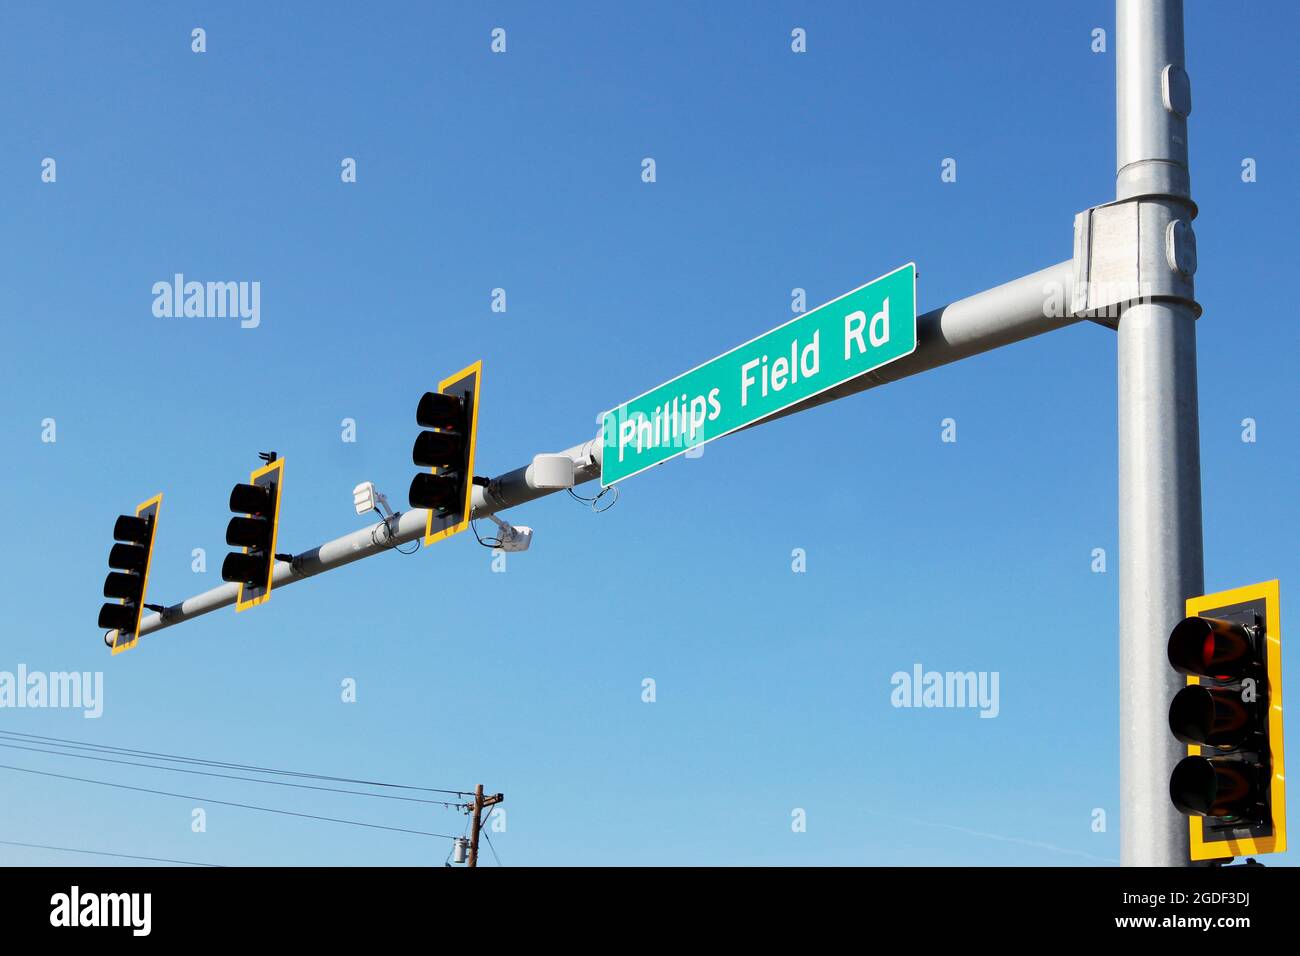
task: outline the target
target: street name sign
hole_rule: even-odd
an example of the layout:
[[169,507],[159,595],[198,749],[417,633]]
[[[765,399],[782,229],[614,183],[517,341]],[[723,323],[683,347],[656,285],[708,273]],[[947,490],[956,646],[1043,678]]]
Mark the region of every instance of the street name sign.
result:
[[603,414],[601,485],[608,486],[767,417],[836,386],[912,353],[916,347],[916,264],[908,263],[737,347]]

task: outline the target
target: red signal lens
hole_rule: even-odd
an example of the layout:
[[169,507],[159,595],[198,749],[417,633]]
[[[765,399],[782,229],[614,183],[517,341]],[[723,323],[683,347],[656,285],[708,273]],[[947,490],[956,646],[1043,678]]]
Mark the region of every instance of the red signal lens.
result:
[[1242,625],[1213,618],[1189,617],[1180,622],[1170,634],[1167,650],[1170,664],[1181,674],[1221,680],[1231,680],[1245,675],[1253,665],[1251,635]]

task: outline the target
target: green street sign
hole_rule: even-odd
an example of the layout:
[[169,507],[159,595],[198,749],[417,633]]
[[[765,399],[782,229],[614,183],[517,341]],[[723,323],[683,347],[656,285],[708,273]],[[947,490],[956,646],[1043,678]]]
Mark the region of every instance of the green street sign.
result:
[[913,352],[916,347],[916,267],[911,262],[737,347],[603,414],[603,446],[601,484],[606,487],[708,442],[721,437]]

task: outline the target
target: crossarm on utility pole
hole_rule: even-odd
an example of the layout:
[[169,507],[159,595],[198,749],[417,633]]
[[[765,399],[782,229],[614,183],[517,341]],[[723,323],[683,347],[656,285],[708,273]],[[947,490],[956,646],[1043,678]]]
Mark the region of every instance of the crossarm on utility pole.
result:
[[[1074,273],[1071,259],[954,302],[918,317],[918,345],[911,355],[838,386],[765,420],[772,420],[1080,321],[1068,314]],[[277,589],[424,537],[427,512],[417,508],[353,532],[295,556],[292,562],[276,561],[272,586]],[[473,487],[472,518],[482,518],[540,498],[560,489],[536,486],[531,463],[494,478],[485,486]],[[139,633],[143,636],[236,603],[238,584],[224,584],[142,618]],[[575,485],[599,479],[602,449],[600,434],[559,453],[573,460]]]

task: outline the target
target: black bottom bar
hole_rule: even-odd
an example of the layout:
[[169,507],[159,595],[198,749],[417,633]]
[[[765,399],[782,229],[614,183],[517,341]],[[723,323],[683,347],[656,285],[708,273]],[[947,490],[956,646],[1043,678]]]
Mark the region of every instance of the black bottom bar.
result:
[[[0,870],[0,919],[9,940],[30,936],[130,937],[147,927],[150,938],[207,944],[225,940],[359,942],[415,937],[444,943],[480,934],[484,925],[537,929],[536,939],[584,938],[596,927],[634,935],[680,928],[686,932],[717,931],[734,937],[759,936],[783,926],[806,937],[848,930],[858,941],[911,933],[927,951],[935,939],[964,938],[985,948],[1028,938],[1063,941],[1100,934],[1152,938],[1193,933],[1226,941],[1254,931],[1277,934],[1290,920],[1300,882],[1288,868],[1235,867],[1173,870],[1074,869],[519,869],[334,869],[41,868]],[[90,922],[119,924],[88,928]]]

